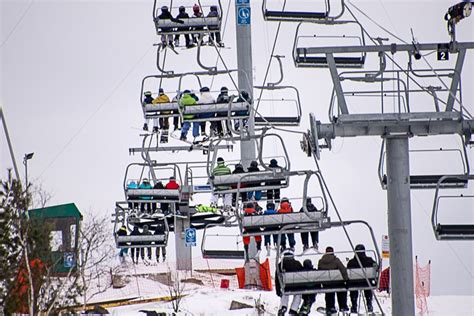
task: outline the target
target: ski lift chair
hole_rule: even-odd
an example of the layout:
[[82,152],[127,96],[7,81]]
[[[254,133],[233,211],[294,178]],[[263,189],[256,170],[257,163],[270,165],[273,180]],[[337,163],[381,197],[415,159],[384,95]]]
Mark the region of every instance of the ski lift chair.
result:
[[[463,177],[459,177],[456,175],[430,174],[423,175],[410,175],[410,189],[436,189],[438,185],[442,188],[466,188],[468,183],[468,179]],[[464,140],[461,136],[462,144],[463,142],[462,149],[444,149],[442,148],[438,149],[410,150],[409,153],[431,152],[458,153],[461,160],[463,174],[467,176],[470,172],[469,159],[468,159],[466,147],[464,143]],[[379,178],[383,189],[387,189],[387,184],[388,178],[384,170],[384,160],[385,156],[384,147],[384,141],[382,141],[381,153],[379,161]],[[438,181],[445,177],[442,182]]]
[[277,10],[269,9],[267,4],[268,0],[264,0],[262,4],[262,10],[263,16],[265,21],[292,22],[309,22],[322,23],[333,20],[337,19],[343,15],[344,11],[344,0],[341,0],[341,11],[336,15],[330,16],[331,0],[325,0],[325,10],[317,12],[299,11],[289,10],[285,9],[281,10]]
[[441,177],[438,182],[436,188],[434,203],[431,220],[434,233],[437,240],[474,240],[474,223],[468,224],[464,223],[460,224],[444,224],[440,223],[438,216],[440,205],[440,201],[450,199],[470,199],[470,201],[474,201],[474,196],[469,194],[465,195],[464,194],[456,195],[440,195],[440,190],[447,187],[443,184],[446,182],[450,183],[454,182],[458,182],[462,183],[474,180],[474,175],[459,175],[457,176],[452,175]]
[[[135,181],[138,186],[142,178],[145,168],[149,168],[149,179],[152,179],[155,183],[159,181],[167,181],[170,176],[158,178],[155,173],[162,171],[171,171],[171,175],[175,177],[178,182],[182,184],[180,169],[176,164],[152,164],[151,166],[147,163],[132,163],[127,166],[124,178],[123,187],[124,187],[125,197],[129,203],[159,203],[180,202],[181,189],[132,189],[128,188],[131,181]],[[135,166],[142,167],[141,175],[139,179],[132,179],[129,175],[130,168]],[[147,197],[151,199],[140,199],[140,197]]]
[[[310,231],[320,231],[330,226],[330,219],[328,216],[328,209],[327,198],[323,189],[322,192],[322,196],[316,197],[322,201],[322,208],[315,212],[309,212],[307,209],[308,187],[309,181],[314,174],[318,180],[320,188],[323,188],[321,177],[319,173],[312,171],[302,171],[297,173],[297,175],[301,174],[306,175],[304,183],[302,204],[303,202],[303,212],[281,213],[268,215],[268,214],[245,216],[241,216],[240,219],[241,227],[243,236],[264,235],[273,235],[278,234],[280,228],[289,225],[293,227],[292,232],[301,232],[301,230],[306,231],[308,227],[311,227]],[[301,227],[297,225],[301,223]]]
[[[342,222],[331,222],[329,229],[343,225],[360,224],[367,226],[371,235],[374,246],[374,250],[366,250],[365,252],[371,254],[377,264],[372,267],[353,269],[347,269],[349,279],[345,282],[339,270],[317,270],[290,272],[284,271],[281,266],[283,257],[285,252],[281,253],[279,247],[277,249],[276,264],[279,268],[275,277],[279,279],[282,291],[286,295],[327,293],[328,292],[371,290],[376,288],[379,277],[381,262],[381,258],[372,228],[365,221],[346,221]],[[281,240],[281,235],[293,229],[295,225],[285,225],[279,232],[279,240]],[[354,254],[354,251],[344,251],[342,252],[333,252],[341,255]],[[309,255],[307,251],[299,255],[295,255],[296,258]],[[319,257],[325,254],[315,252],[311,255]],[[317,262],[312,260],[315,267]],[[305,228],[312,228],[310,226]]]
[[[202,255],[204,259],[220,259],[245,260],[245,251],[238,249],[238,244],[242,241],[239,241],[240,237],[240,234],[235,235],[223,234],[216,233],[212,234],[209,233],[209,229],[221,227],[225,228],[236,227],[239,225],[232,223],[226,222],[222,224],[207,224],[204,230],[201,246]],[[228,237],[232,237],[236,238],[236,249],[208,249],[208,241],[209,237],[215,237],[221,240],[222,244],[222,238]]]
[[[145,219],[146,220],[129,221],[129,228],[136,226],[142,229],[146,224],[150,231],[155,231],[159,224],[164,225],[164,233],[162,234],[141,235],[135,236],[128,235],[126,236],[119,236],[116,234],[114,234],[117,248],[131,248],[154,247],[166,247],[168,239],[169,231],[168,221],[163,214],[154,214],[153,218]],[[114,226],[115,232],[117,231],[117,225]]]
[[[191,17],[187,19],[182,19],[177,22],[167,19],[163,20],[159,18],[161,6],[158,6],[158,0],[154,0],[153,11],[153,20],[155,24],[157,35],[168,35],[191,34],[206,34],[212,32],[220,32],[221,28],[223,11],[222,8],[221,0],[218,0],[218,17],[207,17],[207,13],[202,10],[203,15],[202,17]],[[172,0],[168,7],[173,16],[173,8],[176,13],[177,11],[178,7],[172,7]],[[192,7],[187,7],[187,12],[192,12]]]
[[[259,139],[258,151],[259,153],[258,158],[260,165],[265,170],[256,172],[249,172],[237,174],[232,174],[216,176],[212,176],[212,171],[215,167],[219,151],[214,149],[212,159],[210,151],[208,154],[208,166],[207,171],[210,183],[213,188],[214,192],[222,194],[231,193],[235,193],[239,194],[245,192],[281,189],[289,186],[289,177],[288,172],[290,169],[290,161],[286,147],[280,135],[276,134],[263,133],[262,135],[254,137]],[[267,166],[262,157],[264,145],[264,138],[276,137],[280,142],[284,151],[284,161],[285,165],[277,169],[272,169]],[[211,142],[216,147],[224,139],[216,139]],[[256,187],[255,184],[261,184]]]
[[[249,107],[247,102],[233,102],[232,100],[228,103],[197,104],[192,106],[180,107],[180,111],[181,117],[183,121],[194,122],[200,122],[217,121],[239,119],[249,119]],[[203,117],[199,114],[212,114],[212,117]],[[220,115],[224,114],[227,116],[215,116],[213,115]],[[192,118],[188,117],[192,114]]]
[[[296,67],[317,68],[328,68],[329,66],[328,56],[323,54],[313,54],[311,51],[311,47],[303,47],[299,45],[301,39],[306,39],[310,38],[315,39],[348,39],[357,41],[360,46],[365,46],[365,38],[363,29],[359,22],[353,21],[342,21],[330,26],[332,27],[343,24],[355,24],[360,29],[360,33],[358,35],[326,36],[321,36],[317,35],[309,36],[305,36],[299,35],[300,32],[301,22],[298,26],[296,32],[293,49],[293,59]],[[334,62],[336,67],[343,68],[361,68],[365,65],[366,53],[364,52],[359,55],[352,55],[342,56],[339,54],[334,56]],[[318,45],[314,45],[315,48]]]
[[[151,75],[147,76],[142,79],[140,97],[140,102],[143,113],[145,119],[162,118],[179,117],[179,105],[177,101],[168,103],[146,104],[144,101],[145,83],[150,79],[159,79],[160,82],[164,79],[176,78],[180,75],[169,74],[171,75]],[[152,93],[152,95],[157,96],[157,93]],[[161,87],[161,82],[160,84],[159,87]]]

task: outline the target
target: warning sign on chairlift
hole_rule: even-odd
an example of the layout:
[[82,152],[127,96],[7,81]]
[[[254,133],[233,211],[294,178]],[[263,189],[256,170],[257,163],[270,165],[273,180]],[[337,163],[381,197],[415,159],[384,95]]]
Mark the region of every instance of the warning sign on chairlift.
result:
[[382,257],[383,259],[387,259],[390,257],[389,242],[389,236],[387,235],[382,235],[382,248],[381,246],[382,252]]
[[192,247],[196,246],[196,229],[194,228],[186,228],[185,233],[185,243],[186,247]]

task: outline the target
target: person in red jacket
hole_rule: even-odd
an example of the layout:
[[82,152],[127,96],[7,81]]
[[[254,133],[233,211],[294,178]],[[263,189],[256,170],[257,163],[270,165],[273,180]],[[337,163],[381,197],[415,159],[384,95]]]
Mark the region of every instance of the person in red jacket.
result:
[[[169,178],[169,182],[163,187],[167,190],[177,190],[181,187],[180,186],[173,175]],[[169,212],[169,204],[167,203],[161,203],[161,207],[162,211],[165,215]],[[175,203],[176,207],[176,212],[178,209],[178,203]]]
[[[287,233],[286,235],[282,233],[281,240],[281,245],[282,249],[286,249],[286,239],[288,239],[290,249],[294,251],[295,245],[296,244],[295,240],[294,233]],[[290,213],[294,212],[290,202],[289,202],[288,198],[282,198],[281,201],[280,208],[278,209],[278,213]]]
[[[248,202],[245,209],[244,210],[244,216],[250,216],[257,215],[257,211],[255,210],[255,206],[253,202]],[[248,250],[250,242],[250,237],[248,236],[244,236],[243,239],[244,247],[247,261],[249,259],[248,254]],[[260,252],[261,248],[262,237],[259,235],[255,236],[253,236],[255,240],[257,247],[258,252]],[[258,227],[255,229],[247,230],[246,232],[250,233],[254,233],[259,231]]]

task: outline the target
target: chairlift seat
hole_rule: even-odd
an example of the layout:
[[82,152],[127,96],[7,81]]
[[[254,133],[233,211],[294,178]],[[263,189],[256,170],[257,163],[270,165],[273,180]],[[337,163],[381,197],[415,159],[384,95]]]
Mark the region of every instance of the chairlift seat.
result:
[[168,103],[148,104],[143,104],[143,110],[145,118],[166,117],[175,117],[179,116],[179,106],[177,102],[172,102]]
[[[227,193],[236,193],[238,188],[232,189],[226,189],[222,190],[218,188],[221,186],[237,186],[240,179],[240,184],[246,187],[242,188],[242,187],[238,190],[241,192],[255,191],[255,187],[260,190],[267,189],[277,189],[287,187],[288,185],[287,177],[281,173],[274,173],[271,171],[259,171],[261,172],[256,172],[216,176],[211,180],[215,190],[221,191]],[[256,183],[266,183],[262,186],[255,186]],[[269,183],[280,183],[278,184],[267,184]]]
[[166,234],[162,234],[158,235],[154,235],[122,236],[116,236],[116,242],[118,248],[139,248],[147,246],[155,246],[153,247],[162,246],[166,246],[167,238]]
[[450,239],[456,240],[465,239],[474,239],[474,224],[438,224],[436,228],[436,233],[437,239],[443,240]]
[[[377,285],[378,270],[375,266],[370,268],[365,268],[365,276],[363,269],[347,269],[349,280],[345,282],[339,270],[320,270],[289,272],[282,272],[283,289],[282,291],[286,294],[322,293],[329,292],[333,292],[337,290],[346,291],[366,290]],[[366,277],[370,282],[371,287],[367,284]]]
[[[209,114],[222,113],[227,114],[229,111],[229,103],[214,103],[210,104],[200,104],[189,106],[185,106],[183,110],[183,115],[198,114]],[[231,112],[246,112],[246,115],[243,115],[243,117],[248,117],[248,104],[245,102],[237,102],[231,104]],[[222,120],[222,116],[217,119]],[[237,117],[234,114],[233,117]],[[208,120],[213,118],[207,118]]]
[[300,21],[307,21],[322,20],[327,18],[328,16],[327,12],[314,12],[292,11],[278,11],[264,10],[264,19],[268,21],[295,21],[293,22]]
[[256,116],[255,119],[255,124],[258,125],[266,125],[270,123],[273,125],[278,126],[298,126],[300,123],[300,118],[298,117],[275,117],[263,116],[265,117]]
[[[179,19],[184,23],[180,23],[167,19],[161,20],[157,18],[155,20],[155,25],[158,35],[165,34],[191,34],[202,33],[212,31],[214,32],[220,29],[221,19],[218,17],[202,17],[198,18]],[[198,28],[194,29],[190,30],[190,28]]]
[[[317,56],[307,55],[306,48],[297,48],[296,51],[295,63],[299,66],[316,67],[328,67],[328,61],[326,56]],[[361,68],[365,63],[365,55],[355,57],[343,56],[334,56],[335,65],[342,68]]]
[[245,258],[245,252],[242,250],[202,250],[202,255],[204,259],[230,259],[235,260],[233,259],[241,260]]
[[[413,189],[436,189],[438,182],[444,175],[411,175],[410,178],[410,187]],[[466,188],[468,183],[468,179],[462,179],[454,177],[448,177],[443,180],[440,184],[440,188]]]
[[150,197],[154,199],[150,200],[140,200],[149,202],[162,199],[165,200],[178,201],[180,196],[179,190],[165,189],[127,189],[126,191],[127,199],[131,200],[131,199],[143,197]]
[[[295,224],[308,224],[313,223],[320,227],[323,222],[327,221],[327,217],[324,216],[322,212],[309,212],[310,216],[303,212],[296,213],[283,213],[262,215],[244,216],[242,219],[242,225],[243,229],[247,230],[253,228],[262,228],[266,231],[260,231],[254,234],[273,234],[278,233],[279,228],[284,225]],[[274,229],[276,231],[271,231]]]

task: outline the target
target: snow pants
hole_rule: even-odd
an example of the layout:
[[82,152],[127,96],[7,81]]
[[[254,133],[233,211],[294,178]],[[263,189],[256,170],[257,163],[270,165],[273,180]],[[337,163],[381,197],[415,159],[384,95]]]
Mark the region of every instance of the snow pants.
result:
[[[293,295],[293,300],[289,310],[298,311],[299,307],[301,303],[302,296],[300,295]],[[291,295],[288,295],[282,294],[280,302],[280,309],[283,307],[288,307],[290,296]]]

